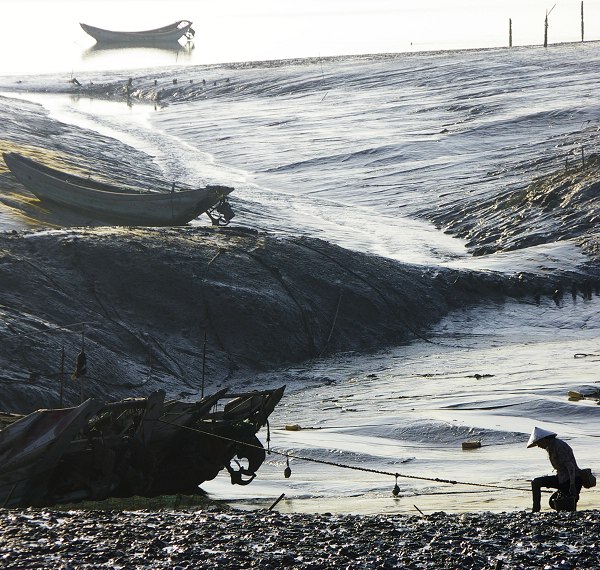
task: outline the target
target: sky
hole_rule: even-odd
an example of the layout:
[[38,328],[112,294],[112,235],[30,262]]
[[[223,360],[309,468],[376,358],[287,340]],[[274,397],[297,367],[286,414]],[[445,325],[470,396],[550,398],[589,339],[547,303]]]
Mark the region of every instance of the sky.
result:
[[[510,18],[512,20],[513,46],[543,44],[545,14],[549,12],[549,44],[581,40],[581,0],[455,0],[304,0],[300,2],[275,0],[0,0],[2,15],[0,22],[0,74],[84,69],[90,66],[126,66],[131,63],[124,59],[90,52],[95,42],[80,29],[79,22],[117,30],[140,30],[157,27],[181,19],[193,20],[196,33],[193,52],[178,55],[177,63],[205,64],[328,56],[499,47],[508,46]],[[586,40],[600,40],[600,0],[584,0]],[[154,54],[156,60],[148,59],[149,65],[165,65],[176,61],[168,54]]]

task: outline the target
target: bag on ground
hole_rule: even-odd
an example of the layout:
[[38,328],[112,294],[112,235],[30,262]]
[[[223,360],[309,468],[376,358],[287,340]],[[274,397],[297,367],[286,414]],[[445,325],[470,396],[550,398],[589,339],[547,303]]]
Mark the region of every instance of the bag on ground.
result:
[[583,487],[587,489],[591,488],[596,486],[596,478],[589,467],[585,469],[582,469],[579,476],[581,477]]

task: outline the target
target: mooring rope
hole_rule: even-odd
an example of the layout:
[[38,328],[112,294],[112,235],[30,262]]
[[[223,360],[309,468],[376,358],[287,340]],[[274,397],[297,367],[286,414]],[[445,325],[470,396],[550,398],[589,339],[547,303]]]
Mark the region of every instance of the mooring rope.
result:
[[319,355],[320,358],[323,355],[327,348],[331,339],[332,335],[334,331],[338,316],[341,302],[343,295],[344,290],[340,289],[339,295],[338,297],[336,309],[333,321],[326,341]]
[[[432,477],[405,474],[396,472],[385,471],[366,467],[355,466],[319,459],[305,457],[287,452],[282,452],[271,449],[270,453],[291,459],[315,463],[346,469],[370,473],[398,478],[417,480],[448,484],[471,486],[490,489],[505,490],[510,490],[530,493],[532,489],[528,489],[485,483],[478,483]],[[180,425],[158,419],[159,422],[176,427],[201,434],[218,438],[229,442],[238,444],[257,449],[264,450],[264,447],[233,439],[225,436],[204,431],[193,427]]]
[[[20,333],[8,335],[2,338],[0,338],[0,342],[18,338],[23,338],[36,336],[40,335],[45,334],[59,330],[69,330],[74,327],[78,326],[82,326],[95,323],[98,321],[83,321],[81,322],[71,323],[63,325],[48,326],[46,329],[42,330],[35,331],[28,333]],[[72,332],[80,332],[78,331],[69,331]]]

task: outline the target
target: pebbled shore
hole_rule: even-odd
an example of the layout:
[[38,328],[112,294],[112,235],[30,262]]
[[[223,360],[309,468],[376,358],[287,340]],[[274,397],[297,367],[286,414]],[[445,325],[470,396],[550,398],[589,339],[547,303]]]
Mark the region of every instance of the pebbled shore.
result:
[[59,511],[30,509],[22,511],[4,511],[0,513],[0,565],[6,569],[54,568],[61,569],[111,568],[117,569],[278,568],[408,568],[515,569],[534,568],[589,569],[600,568],[597,527],[600,523],[600,510],[573,513],[486,513],[450,515],[440,512],[426,516],[286,515],[268,511],[245,512],[216,510],[148,511]]

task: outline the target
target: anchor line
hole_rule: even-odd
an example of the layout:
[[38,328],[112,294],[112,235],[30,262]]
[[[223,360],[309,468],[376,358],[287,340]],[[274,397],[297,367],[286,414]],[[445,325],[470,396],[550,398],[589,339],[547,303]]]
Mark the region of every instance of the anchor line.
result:
[[[354,466],[325,460],[305,457],[287,452],[283,452],[272,449],[268,451],[273,454],[288,458],[346,469],[371,473],[398,478],[417,480],[456,485],[471,486],[490,489],[519,491],[530,493],[531,489],[486,483],[478,483],[432,477],[420,476],[380,470],[372,468]],[[158,419],[157,421],[173,426],[198,433],[203,435],[210,436],[230,442],[258,449],[264,449],[263,447],[236,440],[225,436],[208,432],[188,426],[184,426],[175,424]]]

